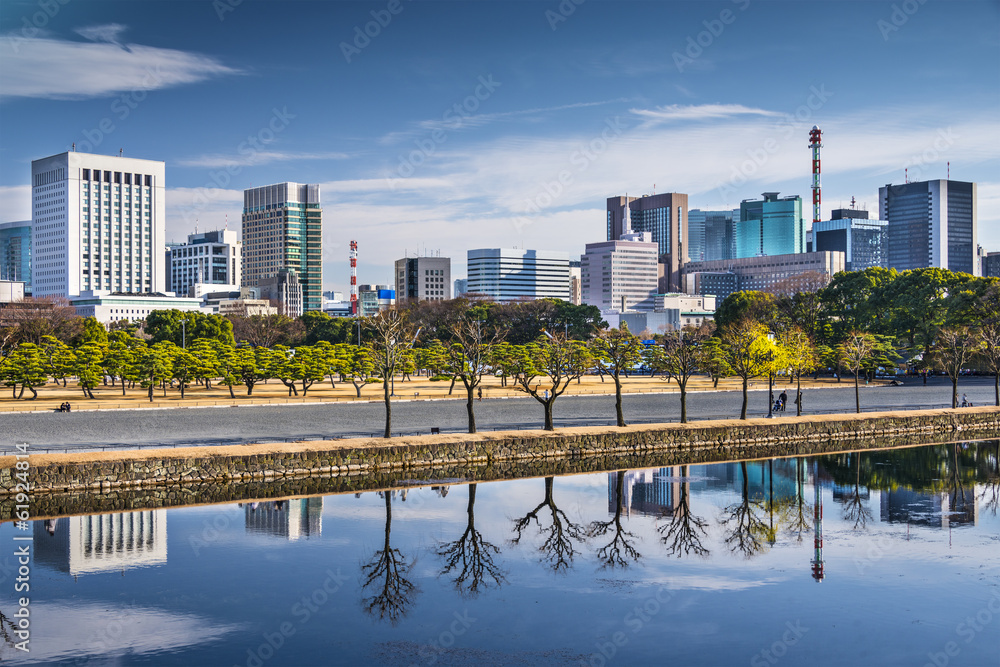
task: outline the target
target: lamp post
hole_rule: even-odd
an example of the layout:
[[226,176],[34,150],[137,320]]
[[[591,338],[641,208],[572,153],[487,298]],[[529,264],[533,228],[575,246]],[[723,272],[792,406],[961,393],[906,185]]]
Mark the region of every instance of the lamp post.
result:
[[186,349],[186,320],[182,319],[181,323],[182,329],[182,349]]

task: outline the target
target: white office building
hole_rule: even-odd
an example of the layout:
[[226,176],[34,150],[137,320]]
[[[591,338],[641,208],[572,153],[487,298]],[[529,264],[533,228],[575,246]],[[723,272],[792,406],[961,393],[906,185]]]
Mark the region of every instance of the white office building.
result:
[[586,244],[586,253],[581,258],[581,294],[583,303],[596,306],[603,310],[639,310],[650,311],[654,309],[658,283],[658,244],[652,241],[652,236],[650,232],[624,234],[620,240]]
[[227,285],[237,286],[241,285],[242,244],[237,240],[237,231],[218,230],[188,235],[186,244],[171,246],[171,271],[170,282],[172,291],[179,295],[201,296],[190,292],[194,285],[220,286]]
[[159,161],[71,152],[67,152],[33,161],[31,168],[32,205],[32,280],[34,296],[76,296],[89,289],[129,293],[151,293],[164,291],[165,191],[165,164]]
[[554,298],[568,301],[570,297],[569,253],[565,252],[521,249],[497,248],[468,250],[467,254],[468,274],[468,294],[482,296],[500,302]]

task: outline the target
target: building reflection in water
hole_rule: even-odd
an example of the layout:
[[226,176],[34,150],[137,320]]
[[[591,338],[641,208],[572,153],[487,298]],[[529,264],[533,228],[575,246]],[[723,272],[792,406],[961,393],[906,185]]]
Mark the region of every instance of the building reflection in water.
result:
[[139,567],[161,565],[167,562],[167,537],[166,510],[145,511],[66,517],[33,522],[34,560],[41,565],[74,575],[124,570]]
[[978,525],[979,518],[975,492],[973,488],[955,491],[921,492],[901,487],[891,490],[880,491],[880,517],[882,521],[890,523],[904,523],[939,528],[947,528],[958,525]]
[[243,503],[246,532],[283,537],[290,540],[320,536],[322,531],[322,520],[323,498],[319,497],[297,499],[289,499],[261,502]]

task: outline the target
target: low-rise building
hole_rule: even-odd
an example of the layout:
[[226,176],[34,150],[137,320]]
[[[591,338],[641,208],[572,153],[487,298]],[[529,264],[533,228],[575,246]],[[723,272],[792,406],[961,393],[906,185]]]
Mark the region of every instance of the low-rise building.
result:
[[839,272],[845,270],[845,252],[823,251],[819,252],[776,255],[690,263],[685,266],[685,287],[688,294],[715,295],[720,302],[734,292],[752,290],[776,293],[783,292],[799,278],[818,276],[827,281]]
[[303,289],[296,272],[289,269],[281,269],[275,275],[263,279],[258,283],[259,298],[270,302],[277,306],[279,313],[294,318],[300,317],[303,313]]
[[124,320],[128,321],[145,319],[152,311],[159,310],[201,311],[201,298],[176,297],[171,293],[149,293],[141,294],[114,292],[107,290],[86,290],[79,295],[68,299],[80,317],[93,317],[103,324]]
[[443,301],[451,299],[451,259],[446,257],[432,257],[426,256],[400,259],[395,262],[396,284],[395,294],[399,302],[421,300]]
[[500,302],[509,302],[547,298],[569,300],[569,256],[568,252],[508,248],[473,249],[467,252],[468,268],[468,293]]

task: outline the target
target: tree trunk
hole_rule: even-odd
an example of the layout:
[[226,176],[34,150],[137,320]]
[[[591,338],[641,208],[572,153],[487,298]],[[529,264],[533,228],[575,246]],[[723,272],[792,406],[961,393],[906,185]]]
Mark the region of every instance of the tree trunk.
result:
[[391,438],[391,403],[389,381],[383,378],[384,399],[385,405],[385,427],[384,438]]
[[681,404],[680,421],[682,423],[687,423],[686,393],[686,381],[682,383],[683,382],[678,381],[680,389],[680,400]]
[[860,413],[859,384],[858,378],[858,374],[856,371],[854,375],[855,377],[855,383],[856,405],[856,413]]
[[121,378],[122,396],[125,397],[126,395],[126,389],[125,384],[126,386],[125,378],[123,377]]
[[[33,400],[37,399],[38,394],[34,387],[30,386],[27,386],[28,390],[32,392],[32,396],[29,400]],[[22,390],[23,392],[23,387]]]
[[957,390],[957,385],[958,381],[957,376],[951,378],[952,382],[952,408],[958,407]]
[[235,399],[235,396],[232,384],[229,384],[228,387],[230,395],[232,399]]
[[714,377],[713,378],[713,388],[717,389],[720,376],[716,376]]
[[185,395],[186,384],[184,381],[180,381],[179,384],[180,395],[182,400],[184,399]]
[[1000,406],[1000,372],[995,373],[995,402],[996,406]]
[[797,416],[801,416],[801,376],[797,372],[796,377],[797,381],[796,388],[796,402]]
[[742,385],[742,403],[740,419],[745,421],[747,418],[748,392],[748,380],[745,378],[743,378]]
[[148,390],[148,398],[149,402],[153,402],[154,381],[151,378]]
[[612,375],[615,385],[616,409],[617,427],[623,427],[626,425],[623,414],[621,384],[620,379],[617,373]]
[[550,431],[554,431],[552,408],[554,397],[543,402],[544,410],[544,430]]
[[467,388],[467,402],[468,424],[468,433],[477,433],[474,409],[474,387],[470,384]]
[[[17,399],[20,400],[23,396],[25,388],[25,385],[22,383],[20,392],[17,395]],[[14,384],[16,390],[16,383],[15,385]]]
[[452,376],[451,382],[448,394],[450,397],[453,393],[453,390],[456,383],[456,376]]
[[361,396],[361,389],[363,385],[364,384],[357,384],[356,382],[352,381],[352,383],[354,386],[356,390],[357,397],[360,398]]
[[248,397],[252,396],[252,394],[255,384],[254,382],[245,380],[245,381],[247,388],[247,395]]

